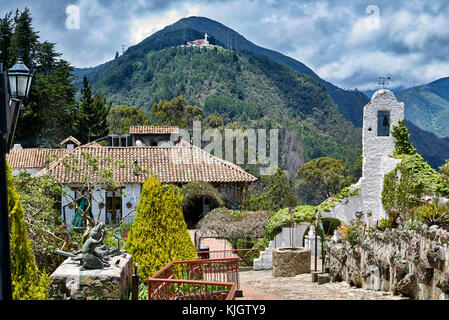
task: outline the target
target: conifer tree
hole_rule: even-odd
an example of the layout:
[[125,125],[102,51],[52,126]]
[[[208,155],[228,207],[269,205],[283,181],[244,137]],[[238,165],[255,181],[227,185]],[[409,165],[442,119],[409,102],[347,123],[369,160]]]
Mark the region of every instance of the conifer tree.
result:
[[106,103],[106,99],[101,95],[93,95],[86,76],[83,77],[83,87],[81,90],[82,97],[79,106],[76,124],[76,136],[82,143],[86,143],[105,136],[108,134],[107,117],[111,106]]
[[182,197],[175,186],[163,187],[155,177],[151,177],[144,182],[134,221],[129,232],[127,244],[127,252],[133,256],[133,260],[139,264],[139,277],[144,281],[159,270],[172,261],[189,260],[197,258],[197,256],[194,245],[187,230],[187,227],[183,217],[182,204]]
[[13,35],[11,37],[9,52],[9,59],[8,63],[9,67],[15,64],[19,57],[20,56],[23,62],[30,70],[34,70],[34,62],[33,60],[39,38],[38,32],[34,31],[32,25],[32,19],[29,8],[25,8],[23,12],[16,10],[14,21],[15,26]]
[[50,280],[47,274],[39,272],[35,262],[31,245],[30,240],[27,239],[27,230],[24,218],[24,210],[21,205],[19,195],[15,188],[10,168],[8,166],[7,171],[8,201],[10,233],[11,269],[12,276],[13,300],[41,300],[48,299],[48,289],[50,284]]
[[410,137],[410,135],[406,126],[405,127],[405,122],[403,120],[399,120],[397,126],[393,126],[392,135],[396,140],[395,143],[395,149],[393,153],[394,157],[395,156],[402,154],[406,154],[411,155],[416,153],[416,149],[413,146],[409,141]]

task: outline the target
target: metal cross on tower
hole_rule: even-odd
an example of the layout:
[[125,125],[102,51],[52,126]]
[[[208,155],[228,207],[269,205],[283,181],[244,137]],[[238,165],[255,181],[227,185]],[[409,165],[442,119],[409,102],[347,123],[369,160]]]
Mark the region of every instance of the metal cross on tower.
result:
[[385,85],[388,85],[389,84],[389,80],[391,80],[391,77],[390,76],[386,77],[381,77],[383,76],[379,77],[378,77],[380,81],[378,84],[383,86],[381,87],[384,89],[385,89]]

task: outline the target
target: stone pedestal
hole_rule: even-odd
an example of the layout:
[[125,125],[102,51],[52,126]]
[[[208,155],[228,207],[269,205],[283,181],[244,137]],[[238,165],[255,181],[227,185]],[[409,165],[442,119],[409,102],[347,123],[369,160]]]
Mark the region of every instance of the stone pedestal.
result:
[[274,249],[272,253],[273,257],[272,258],[273,270],[272,274],[276,277],[292,277],[299,274],[306,273],[310,273],[311,263],[311,253],[309,249],[302,247],[297,248],[282,248]]
[[88,270],[83,268],[78,261],[74,261],[70,258],[66,259],[51,275],[52,284],[50,288],[50,299],[98,300],[113,300],[126,299],[131,289],[132,282],[132,257],[128,254],[124,253],[111,258],[109,262],[111,266],[103,269]]

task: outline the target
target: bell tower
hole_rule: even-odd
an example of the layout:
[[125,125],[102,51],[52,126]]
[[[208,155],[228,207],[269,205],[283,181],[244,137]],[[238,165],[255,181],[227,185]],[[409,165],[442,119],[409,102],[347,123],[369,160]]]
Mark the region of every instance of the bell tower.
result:
[[393,170],[399,160],[390,157],[393,153],[395,145],[395,139],[392,135],[392,129],[393,125],[397,125],[399,120],[404,120],[404,103],[397,100],[393,92],[386,89],[380,89],[374,93],[371,100],[364,108],[362,140],[363,138],[363,169],[361,185],[363,196],[363,212],[377,220],[385,216],[385,212],[381,202],[381,195],[383,187],[384,175]]

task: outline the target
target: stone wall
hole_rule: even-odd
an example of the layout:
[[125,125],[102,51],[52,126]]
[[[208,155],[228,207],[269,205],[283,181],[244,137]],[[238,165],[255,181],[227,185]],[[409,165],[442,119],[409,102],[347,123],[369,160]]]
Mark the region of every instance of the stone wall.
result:
[[357,244],[352,247],[347,241],[341,242],[335,242],[330,240],[326,241],[326,250],[325,265],[329,270],[331,281],[345,281],[352,285],[378,291],[385,291],[395,295],[400,295],[420,300],[437,299],[449,299],[449,233],[443,229],[439,229],[435,226],[428,227],[424,226],[422,230],[406,230],[401,227],[383,232],[377,231],[359,238]]

